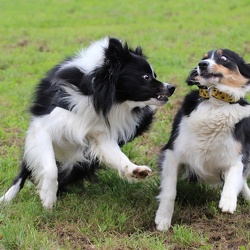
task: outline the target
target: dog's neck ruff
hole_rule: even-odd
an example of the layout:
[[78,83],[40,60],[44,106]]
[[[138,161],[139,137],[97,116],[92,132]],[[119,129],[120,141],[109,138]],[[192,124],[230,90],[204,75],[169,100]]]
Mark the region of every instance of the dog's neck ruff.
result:
[[208,88],[204,86],[199,86],[199,94],[202,98],[207,99],[209,99],[211,96],[217,99],[230,103],[236,103],[240,100],[238,99],[237,99],[233,96],[221,91],[215,87],[213,86],[212,86]]

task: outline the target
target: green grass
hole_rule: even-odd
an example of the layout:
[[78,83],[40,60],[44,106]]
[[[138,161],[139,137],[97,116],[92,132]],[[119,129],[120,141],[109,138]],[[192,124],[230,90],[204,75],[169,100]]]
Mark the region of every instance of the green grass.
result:
[[116,1],[44,0],[38,1],[20,0],[0,0],[0,139],[0,196],[7,189],[18,170],[22,154],[23,143],[29,120],[27,109],[35,85],[47,70],[82,47],[88,46],[90,42],[107,35],[126,39],[132,48],[140,44],[160,79],[169,82],[177,86],[175,94],[167,105],[161,108],[149,133],[124,146],[123,150],[135,163],[149,165],[156,170],[156,175],[146,182],[131,185],[119,178],[116,172],[103,169],[98,175],[98,182],[92,183],[87,182],[80,186],[73,186],[68,192],[61,195],[53,211],[45,211],[32,184],[27,183],[22,191],[10,205],[0,207],[0,249],[96,249],[100,250],[121,249],[152,249],[156,250],[173,249],[250,249],[250,232],[249,205],[239,198],[237,213],[233,215],[222,214],[218,208],[220,190],[181,182],[178,185],[178,193],[173,220],[173,227],[166,233],[156,232],[154,224],[154,218],[157,207],[156,197],[159,191],[159,178],[156,162],[157,155],[162,145],[168,140],[172,119],[183,97],[189,91],[185,84],[185,77],[207,50],[218,48],[229,48],[237,52],[250,62],[249,28],[250,24],[249,13],[250,4],[248,0],[237,1],[233,0],[197,1]]

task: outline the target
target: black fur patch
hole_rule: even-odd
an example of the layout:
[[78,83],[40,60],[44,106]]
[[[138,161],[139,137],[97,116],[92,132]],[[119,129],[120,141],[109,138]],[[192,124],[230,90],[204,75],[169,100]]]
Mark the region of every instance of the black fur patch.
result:
[[250,162],[250,117],[248,117],[243,119],[235,125],[234,134],[233,134],[235,138],[242,146],[242,161],[244,165],[244,169],[246,170]]

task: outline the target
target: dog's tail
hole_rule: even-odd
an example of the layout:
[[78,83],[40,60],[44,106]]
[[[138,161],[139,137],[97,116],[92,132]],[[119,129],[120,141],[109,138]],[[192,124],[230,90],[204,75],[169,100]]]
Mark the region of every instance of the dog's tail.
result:
[[21,169],[19,173],[13,181],[11,186],[7,192],[0,198],[0,203],[3,202],[8,202],[12,200],[23,187],[24,183],[28,176],[30,176],[31,172],[30,169],[29,171],[25,162],[22,162]]

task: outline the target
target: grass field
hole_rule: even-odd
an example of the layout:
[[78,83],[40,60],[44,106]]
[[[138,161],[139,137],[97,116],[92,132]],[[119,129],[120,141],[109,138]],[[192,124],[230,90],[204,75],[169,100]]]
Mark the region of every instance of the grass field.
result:
[[141,0],[137,1],[57,0],[10,0],[0,0],[0,150],[0,196],[6,191],[19,168],[25,134],[28,126],[29,116],[27,110],[35,85],[47,70],[82,47],[88,46],[90,42],[107,35],[126,39],[132,47],[141,45],[157,73],[159,79],[169,82],[177,86],[175,94],[167,105],[161,108],[157,114],[154,125],[148,133],[125,146],[123,150],[135,163],[149,165],[158,173],[144,183],[130,184],[118,177],[117,173],[105,168],[98,173],[98,181],[93,183],[86,182],[79,186],[72,187],[68,192],[61,195],[53,211],[44,211],[33,184],[27,183],[22,191],[9,206],[0,205],[0,249],[14,250],[19,249],[61,249],[124,250],[200,249],[250,249],[250,226],[249,205],[239,198],[237,211],[234,215],[222,214],[218,208],[220,189],[212,189],[205,186],[188,184],[184,182],[178,182],[178,192],[172,227],[167,233],[157,232],[154,225],[154,218],[157,207],[156,195],[159,191],[159,172],[156,165],[156,158],[161,146],[168,140],[172,119],[183,97],[189,91],[185,84],[185,79],[191,68],[196,65],[204,53],[211,49],[220,48],[228,48],[237,51],[250,63],[250,21],[249,14],[250,4],[249,0],[181,1],[151,1]]

